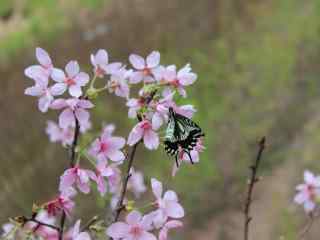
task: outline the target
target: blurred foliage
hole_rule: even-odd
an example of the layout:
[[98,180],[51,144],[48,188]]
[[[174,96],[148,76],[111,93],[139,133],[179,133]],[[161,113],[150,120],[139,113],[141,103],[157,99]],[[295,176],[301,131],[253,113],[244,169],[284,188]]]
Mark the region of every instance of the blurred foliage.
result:
[[3,22],[0,21],[0,27],[5,35],[0,38],[0,46],[1,50],[0,57],[0,61],[4,62],[8,58],[16,55],[18,50],[31,46],[36,42],[44,41],[53,43],[62,32],[72,28],[72,24],[75,22],[77,15],[81,13],[81,11],[95,11],[109,1],[101,0],[73,0],[67,1],[45,0],[15,0],[2,0],[0,3],[0,16],[3,20]]

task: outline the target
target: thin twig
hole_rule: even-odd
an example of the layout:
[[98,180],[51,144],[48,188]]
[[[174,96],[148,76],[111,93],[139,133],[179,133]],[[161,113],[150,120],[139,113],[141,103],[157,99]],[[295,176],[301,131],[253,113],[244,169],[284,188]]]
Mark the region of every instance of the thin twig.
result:
[[127,192],[128,182],[131,176],[130,171],[132,167],[136,151],[137,147],[140,142],[139,140],[131,149],[131,151],[129,155],[129,160],[128,167],[126,172],[126,176],[124,178],[123,185],[119,201],[118,202],[113,222],[116,222],[119,218],[120,214],[125,207],[124,204],[123,204],[126,193]]
[[303,240],[309,232],[315,221],[319,218],[320,214],[320,209],[318,206],[314,211],[309,214],[309,218],[307,222],[300,233],[299,234],[299,239]]
[[248,184],[248,188],[244,212],[244,240],[248,240],[249,230],[249,225],[252,219],[250,215],[250,208],[252,201],[252,197],[254,186],[259,180],[257,176],[257,173],[262,155],[263,151],[264,151],[265,147],[266,138],[264,137],[263,136],[259,142],[259,148],[254,164],[250,167],[251,171],[251,175],[250,180]]
[[95,216],[93,217],[82,227],[80,232],[83,232],[89,229],[91,225],[92,226],[95,222],[97,222],[99,218],[98,216]]
[[313,224],[315,219],[312,213],[309,218],[309,220],[306,224],[302,230],[299,234],[299,239],[303,240],[303,238],[304,240],[306,236],[310,230]]
[[[80,130],[80,125],[78,120],[75,116],[75,129],[73,141],[70,151],[70,166],[71,168],[74,167],[76,158],[76,149],[78,141]],[[62,215],[60,221],[59,236],[59,240],[62,240],[63,238],[64,225],[65,225],[66,214],[63,210]]]
[[45,223],[36,219],[33,217],[29,218],[24,216],[23,215],[22,220],[24,223],[31,222],[37,223],[37,224],[41,226],[45,226],[51,228],[55,230],[60,231],[60,228],[57,226],[50,224]]

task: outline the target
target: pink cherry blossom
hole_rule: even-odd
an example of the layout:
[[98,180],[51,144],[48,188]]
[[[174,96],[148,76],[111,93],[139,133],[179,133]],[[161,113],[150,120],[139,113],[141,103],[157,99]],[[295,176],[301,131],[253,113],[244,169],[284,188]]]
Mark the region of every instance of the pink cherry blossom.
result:
[[161,127],[164,123],[168,121],[168,117],[169,107],[174,105],[175,107],[175,103],[173,101],[173,97],[174,93],[172,93],[159,100],[158,102],[152,102],[153,107],[155,111],[153,115],[152,116],[152,127],[155,129],[157,129]]
[[106,234],[111,237],[115,239],[138,240],[156,240],[157,238],[151,233],[148,231],[152,230],[152,223],[151,218],[144,216],[143,218],[142,215],[137,211],[133,211],[128,214],[126,218],[126,222],[118,222],[114,223],[107,229]]
[[131,130],[131,131],[128,138],[128,145],[132,146],[142,139],[143,139],[145,146],[150,150],[157,149],[159,145],[159,139],[158,134],[154,131],[158,129],[153,129],[151,124],[149,120],[144,120],[140,122]]
[[128,184],[128,189],[132,191],[137,199],[138,198],[139,198],[141,194],[145,192],[147,189],[144,182],[144,178],[142,173],[138,171],[135,171],[134,168],[131,168],[130,171],[130,175],[131,173]]
[[56,216],[56,215],[61,213],[63,211],[70,219],[71,213],[75,205],[74,201],[71,198],[75,196],[76,195],[76,191],[71,187],[68,188],[64,189],[64,190],[59,196],[54,199],[50,201],[45,204],[45,208],[50,216]]
[[306,212],[308,213],[314,210],[316,206],[316,203],[320,196],[320,177],[316,176],[312,173],[309,171],[307,169],[304,173],[304,179],[305,183],[297,186],[296,189],[298,192],[295,197],[294,200],[297,204],[302,205],[303,205]]
[[95,75],[101,78],[105,75],[108,74],[113,74],[118,71],[121,67],[121,63],[115,62],[117,63],[109,63],[109,59],[107,51],[103,49],[99,49],[95,55],[93,54],[90,55],[91,62],[94,67],[94,69]]
[[142,57],[138,55],[134,54],[129,55],[129,60],[130,62],[137,71],[133,72],[130,78],[130,83],[134,84],[139,82],[143,80],[143,81],[147,83],[155,81],[153,76],[153,72],[158,66],[160,62],[160,53],[157,51],[153,51],[147,56],[146,60]]
[[105,129],[100,137],[95,140],[92,144],[89,150],[89,154],[94,157],[98,159],[97,160],[101,161],[105,161],[108,159],[118,162],[118,161],[122,161],[126,158],[122,151],[119,150],[124,147],[125,143],[125,139],[121,137],[116,137],[112,136],[110,132]]
[[82,221],[78,220],[74,226],[72,232],[72,236],[71,234],[72,238],[70,239],[75,240],[91,240],[90,235],[86,232],[80,232],[80,222]]
[[80,68],[78,62],[76,61],[71,61],[66,65],[65,70],[67,74],[65,74],[63,70],[56,68],[53,69],[51,76],[53,80],[57,82],[57,83],[52,86],[55,92],[62,94],[68,89],[70,95],[74,97],[79,97],[83,94],[82,93],[81,87],[85,86],[89,81],[89,77],[88,73],[80,72]]
[[188,118],[192,118],[193,114],[197,111],[196,110],[193,105],[188,105],[190,104],[186,105],[178,106],[172,101],[170,105],[170,107],[172,107],[174,111],[175,112]]
[[110,79],[108,82],[107,86],[110,93],[112,93],[114,92],[116,96],[127,98],[128,100],[130,88],[127,82],[127,80],[128,76],[132,73],[124,68],[122,68],[116,72],[113,74],[112,74]]
[[25,75],[30,78],[36,80],[39,84],[39,80],[40,81],[44,82],[48,80],[49,76],[50,76],[53,69],[53,66],[52,61],[49,55],[46,51],[41,48],[37,47],[36,50],[36,57],[40,65],[34,65],[29,67],[25,69]]
[[82,169],[77,165],[73,167],[66,170],[60,178],[60,182],[59,189],[62,192],[71,187],[75,184],[81,192],[82,192],[86,194],[90,192],[90,176],[94,175],[93,171]]
[[[182,149],[180,150],[179,148],[178,159],[178,165],[181,166],[179,165],[183,162],[190,163],[198,163],[200,159],[200,153],[204,151],[205,147],[204,147],[202,142],[202,138],[199,138],[196,145],[190,152],[190,156]],[[172,176],[175,176],[179,168],[175,162],[173,165],[172,174]],[[192,158],[192,162],[191,161],[190,157]]]
[[[53,229],[49,227],[44,226],[34,222],[30,221],[23,227],[26,229],[31,230],[33,231],[35,235],[42,237],[44,239],[52,240],[56,240],[58,238],[58,234],[57,230]],[[43,223],[49,224],[51,225],[55,225],[56,220],[55,217],[51,216],[47,211],[41,210],[37,215],[35,219]]]
[[51,121],[47,121],[47,125],[46,132],[48,135],[51,142],[61,142],[63,146],[71,145],[73,141],[74,135],[74,128],[69,127],[64,129],[59,127],[55,122]]
[[110,164],[109,167],[111,167],[113,172],[113,174],[107,177],[108,180],[109,192],[116,194],[119,192],[121,184],[121,172],[118,166],[119,166],[118,163],[114,163],[116,164]]
[[54,95],[55,96],[59,95],[59,93],[55,92],[53,88],[51,87],[50,89],[48,86],[48,79],[40,81],[38,81],[34,86],[26,88],[24,93],[27,95],[38,97],[39,97],[38,102],[38,107],[41,112],[47,112],[50,105],[54,99]]
[[141,109],[144,104],[144,103],[145,102],[140,99],[139,99],[132,98],[128,100],[126,104],[129,108],[128,115],[129,118],[137,118],[137,112]]
[[184,88],[184,87],[192,84],[196,81],[197,77],[196,73],[191,72],[191,69],[190,64],[186,64],[184,67],[177,72],[176,70],[176,66],[175,65],[171,65],[167,67],[163,75],[164,80],[171,86],[178,90],[179,94],[184,97],[186,97],[186,92]]
[[182,206],[178,203],[178,198],[175,192],[169,190],[165,192],[163,198],[162,195],[163,190],[162,185],[163,184],[154,178],[151,179],[151,184],[152,190],[156,198],[156,204],[158,208],[158,209],[152,212],[153,214],[153,219],[154,225],[158,228],[162,226],[167,220],[169,217],[172,218],[182,218],[184,215],[184,210]]
[[183,225],[184,224],[180,221],[176,220],[172,220],[167,222],[166,222],[162,228],[161,229],[159,233],[159,240],[167,240],[168,238],[168,232],[170,229],[182,227]]
[[66,99],[57,99],[53,101],[50,107],[53,109],[64,109],[60,115],[59,118],[59,126],[62,128],[66,128],[75,126],[75,117],[79,122],[80,126],[86,125],[87,127],[90,116],[89,112],[84,109],[87,109],[92,108],[94,105],[88,100],[81,99],[75,98],[64,100]]
[[92,180],[96,182],[98,187],[99,188],[97,188],[101,195],[102,196],[104,196],[107,191],[107,187],[105,177],[110,177],[115,174],[116,174],[113,167],[107,166],[105,162],[99,162],[96,167],[96,174],[94,174],[91,176]]

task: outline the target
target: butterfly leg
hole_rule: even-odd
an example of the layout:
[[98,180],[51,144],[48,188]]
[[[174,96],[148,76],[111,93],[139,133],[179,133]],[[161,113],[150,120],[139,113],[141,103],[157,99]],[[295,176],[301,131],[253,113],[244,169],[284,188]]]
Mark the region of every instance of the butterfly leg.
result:
[[194,163],[191,156],[190,151],[184,151],[187,153],[190,160],[191,164],[195,164]]
[[175,160],[177,168],[179,168],[178,155],[177,153],[175,156]]

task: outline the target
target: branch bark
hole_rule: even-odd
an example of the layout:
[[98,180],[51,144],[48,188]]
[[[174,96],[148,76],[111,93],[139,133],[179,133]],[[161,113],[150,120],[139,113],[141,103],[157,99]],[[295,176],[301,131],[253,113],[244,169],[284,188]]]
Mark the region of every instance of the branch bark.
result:
[[244,240],[248,240],[249,232],[249,225],[252,219],[250,215],[250,206],[251,208],[253,190],[255,185],[259,180],[257,176],[257,172],[259,167],[262,155],[265,148],[266,137],[262,137],[260,141],[259,142],[259,149],[253,165],[251,167],[250,165],[251,172],[251,176],[248,185],[247,197],[246,197],[244,213]]
[[129,160],[128,167],[126,172],[126,176],[124,178],[123,185],[119,201],[118,202],[114,218],[113,222],[116,222],[119,218],[120,215],[122,211],[125,207],[123,203],[127,191],[128,183],[128,182],[131,176],[130,171],[130,170],[133,165],[133,163],[137,147],[139,145],[140,141],[139,140],[131,149],[131,151],[129,156]]
[[[70,151],[69,157],[70,161],[69,167],[74,167],[76,159],[76,147],[77,147],[80,130],[80,126],[79,122],[75,116],[75,129],[73,141]],[[63,210],[62,215],[60,220],[59,235],[59,240],[63,240],[63,234],[65,222],[66,216],[66,214]]]

